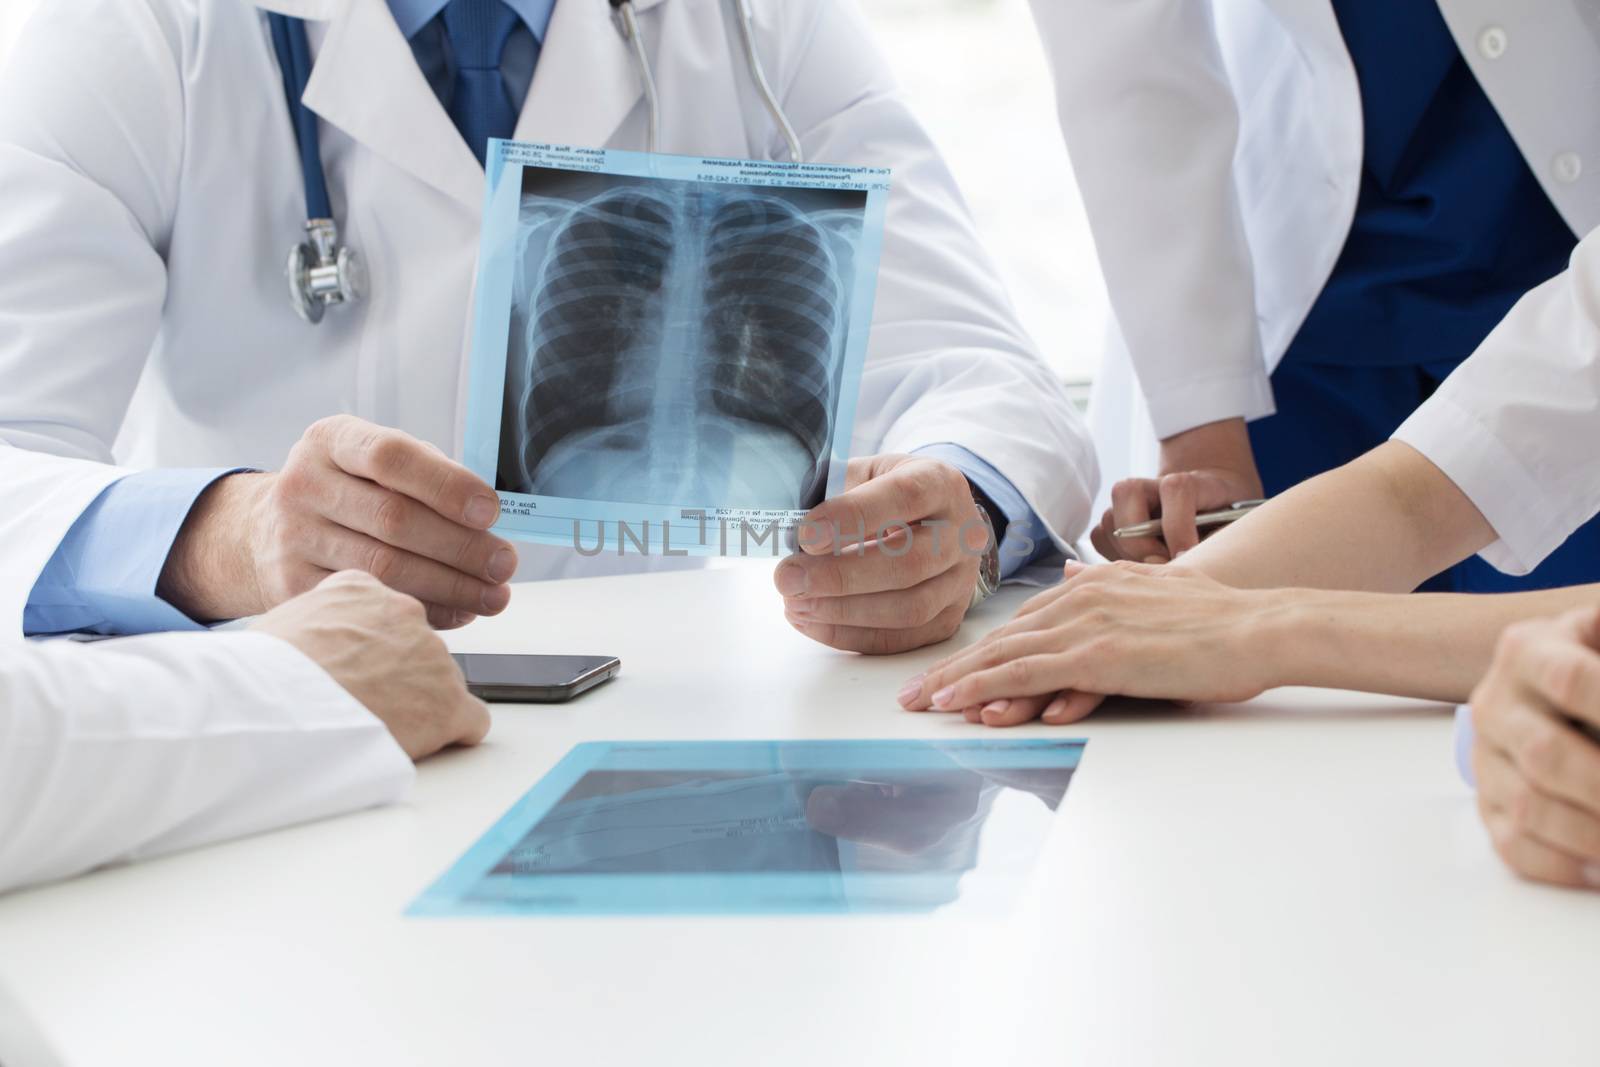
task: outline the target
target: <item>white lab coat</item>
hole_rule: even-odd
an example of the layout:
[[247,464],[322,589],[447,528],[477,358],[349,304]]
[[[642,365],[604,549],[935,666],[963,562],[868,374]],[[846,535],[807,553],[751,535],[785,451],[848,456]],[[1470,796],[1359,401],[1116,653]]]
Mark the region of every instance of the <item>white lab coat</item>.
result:
[[91,644],[0,639],[0,891],[73,875],[115,861],[141,858],[398,800],[407,792],[415,773],[410,761],[382,724],[322,670],[286,642],[260,633],[228,632],[154,635]]
[[1445,473],[1469,498],[1495,530],[1498,539],[1480,554],[1492,565],[1509,574],[1526,574],[1600,511],[1600,229],[1580,242],[1566,271],[1527,294],[1485,340],[1395,432],[1394,438],[1412,445]]
[[[0,441],[100,465],[277,467],[308,424],[339,411],[400,428],[457,454],[462,436],[468,314],[483,196],[483,172],[430,90],[383,0],[267,0],[260,6],[306,18],[316,62],[303,99],[321,119],[321,144],[335,216],[370,270],[370,297],[309,327],[290,311],[283,267],[289,245],[301,237],[305,201],[297,151],[264,16],[252,0],[51,0],[25,26],[0,84]],[[907,451],[945,441],[963,446],[1009,477],[1063,546],[1085,529],[1097,475],[1086,432],[1018,322],[944,164],[899,92],[851,0],[755,0],[756,44],[810,160],[892,166],[895,181],[852,454]],[[783,141],[755,92],[726,0],[636,0],[661,99],[663,151],[779,159]],[[585,146],[644,147],[647,113],[635,69],[605,0],[561,0],[556,6],[516,137]],[[0,487],[0,513],[51,488],[51,468],[12,462]],[[520,577],[593,572],[607,561],[528,547]],[[18,528],[0,551],[34,555],[62,523]],[[86,504],[83,494],[53,493],[57,520]]]
[[[1363,118],[1357,78],[1329,0],[1034,0],[1034,11],[1052,59],[1063,126],[1117,319],[1089,416],[1106,483],[1156,471],[1156,439],[1226,417],[1258,418],[1274,411],[1268,379],[1324,286],[1348,235],[1358,197],[1363,157]],[[1600,7],[1585,0],[1439,0],[1439,6],[1467,61],[1559,212],[1580,236],[1600,224]]]

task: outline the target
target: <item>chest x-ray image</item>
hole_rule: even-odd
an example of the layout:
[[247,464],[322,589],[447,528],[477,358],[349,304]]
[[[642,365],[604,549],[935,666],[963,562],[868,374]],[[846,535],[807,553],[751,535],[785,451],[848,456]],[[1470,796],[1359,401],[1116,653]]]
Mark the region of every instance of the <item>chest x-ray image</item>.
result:
[[986,740],[977,742],[882,741],[601,742],[579,745],[413,905],[413,914],[703,914],[921,911],[1009,904],[1042,848],[1086,745],[1079,739]]
[[[469,462],[493,449],[492,477],[508,506],[507,532],[560,543],[577,543],[572,523],[683,524],[672,544],[690,546],[700,529],[684,520],[686,511],[786,520],[814,506],[842,484],[881,239],[883,173],[817,168],[606,152],[584,154],[505,143],[505,165],[490,196],[474,346]],[[476,373],[479,360],[499,367],[497,375]]]

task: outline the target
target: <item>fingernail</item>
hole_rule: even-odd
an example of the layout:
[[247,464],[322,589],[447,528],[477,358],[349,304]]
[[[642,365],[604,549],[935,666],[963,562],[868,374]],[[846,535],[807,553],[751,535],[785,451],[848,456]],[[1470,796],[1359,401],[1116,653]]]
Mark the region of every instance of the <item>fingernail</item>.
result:
[[801,548],[810,554],[819,555],[828,552],[832,545],[833,539],[832,532],[826,525],[803,521],[798,529],[797,540]]
[[1585,883],[1591,887],[1600,888],[1600,863],[1590,863],[1585,865],[1581,869],[1581,876]]
[[514,550],[507,547],[502,547],[493,554],[488,566],[488,572],[490,579],[498,583],[508,581],[515,572],[517,564],[517,556]]
[[502,584],[487,588],[481,598],[484,614],[496,614],[504,609],[508,605],[510,598],[510,588]]
[[898,702],[903,706],[909,707],[922,692],[923,684],[926,674],[922,673],[915,676],[907,681],[897,695]]
[[790,598],[785,601],[785,609],[792,614],[807,615],[815,609],[815,602],[804,598]]
[[453,616],[453,622],[456,627],[464,626],[476,620],[477,616],[469,612],[463,611],[456,611]]
[[776,582],[779,592],[787,597],[797,597],[805,595],[809,585],[809,579],[804,569],[798,565],[790,564],[779,566],[776,577]]
[[931,699],[933,706],[943,709],[949,708],[953,702],[954,686],[947,686],[934,693]]
[[500,507],[498,498],[484,495],[473,496],[467,505],[464,513],[466,521],[472,525],[486,528],[493,525],[500,515]]
[[985,719],[998,718],[1004,714],[1010,707],[1010,701],[1003,699],[991,703],[983,707],[981,713],[981,717]]

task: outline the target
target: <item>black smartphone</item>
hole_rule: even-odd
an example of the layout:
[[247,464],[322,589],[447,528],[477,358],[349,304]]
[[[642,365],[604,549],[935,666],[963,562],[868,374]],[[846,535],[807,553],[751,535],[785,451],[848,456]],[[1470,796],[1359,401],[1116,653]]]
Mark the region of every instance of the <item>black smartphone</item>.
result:
[[453,654],[453,658],[463,672],[469,691],[487,702],[563,702],[614,677],[620,670],[620,659],[612,656],[490,654]]

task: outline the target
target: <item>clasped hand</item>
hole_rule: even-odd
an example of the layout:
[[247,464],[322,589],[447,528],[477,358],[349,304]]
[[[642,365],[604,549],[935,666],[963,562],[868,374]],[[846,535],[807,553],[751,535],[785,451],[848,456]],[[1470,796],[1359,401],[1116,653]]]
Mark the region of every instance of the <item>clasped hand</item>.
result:
[[1072,723],[1088,715],[1109,695],[1188,700],[1235,701],[1249,699],[1275,684],[1261,641],[1272,611],[1272,598],[1259,591],[1235,589],[1178,566],[1160,567],[1126,563],[1094,566],[1068,562],[1063,583],[1029,599],[1010,622],[906,683],[899,700],[909,710],[961,711],[969,721],[1010,727],[1037,719],[1052,724]]

